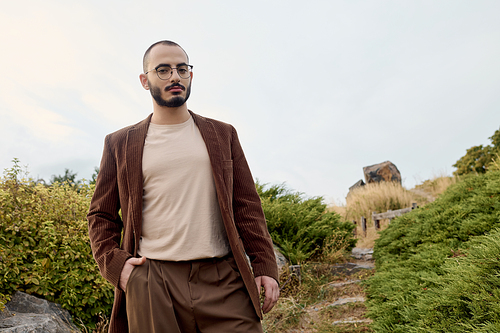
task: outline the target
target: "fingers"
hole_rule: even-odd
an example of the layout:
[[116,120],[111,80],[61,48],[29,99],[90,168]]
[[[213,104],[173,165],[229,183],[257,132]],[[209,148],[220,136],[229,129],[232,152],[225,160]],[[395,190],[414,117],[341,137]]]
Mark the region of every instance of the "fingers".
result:
[[270,277],[266,276],[260,276],[256,278],[256,283],[258,284],[258,288],[260,291],[260,287],[263,286],[265,291],[265,296],[264,303],[262,307],[263,313],[267,313],[274,307],[278,300],[279,296],[279,288],[278,284],[276,280]]
[[125,291],[128,280],[131,273],[134,268],[134,266],[143,265],[146,261],[146,257],[143,257],[139,258],[129,258],[125,263],[122,269],[122,271],[120,275],[119,286],[123,291]]
[[146,257],[142,256],[144,257],[138,258],[131,258],[127,260],[125,264],[130,264],[135,266],[144,264],[146,261]]
[[279,289],[276,281],[272,280],[274,281],[274,285],[270,285],[264,286],[265,290],[265,298],[264,303],[262,309],[264,313],[268,312],[274,307],[278,300],[279,296]]
[[260,276],[256,277],[255,276],[255,280],[257,288],[257,289],[259,292],[260,294],[262,285],[261,279],[263,278]]

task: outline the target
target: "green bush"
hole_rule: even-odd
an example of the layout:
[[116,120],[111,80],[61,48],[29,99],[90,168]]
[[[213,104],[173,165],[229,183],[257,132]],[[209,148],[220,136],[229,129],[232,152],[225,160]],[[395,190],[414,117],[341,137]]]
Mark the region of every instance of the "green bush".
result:
[[100,312],[110,314],[113,300],[113,287],[100,276],[97,266],[92,256],[88,235],[86,216],[94,187],[80,183],[77,188],[67,183],[46,186],[27,179],[18,179],[21,171],[16,160],[14,167],[7,170],[0,182],[0,299],[3,304],[15,290],[23,291],[60,304],[74,316],[80,319],[89,327],[93,327]]
[[450,258],[459,255],[460,248],[466,248],[471,237],[483,235],[500,226],[500,171],[491,171],[483,175],[465,177],[458,183],[449,187],[436,201],[394,220],[375,243],[374,254],[377,272],[369,282],[369,316],[374,319],[373,328],[378,332],[408,332],[421,318],[421,313],[416,304],[431,290],[438,287],[440,279],[446,272],[444,264]]
[[435,287],[427,289],[415,304],[417,319],[414,323],[414,327],[408,329],[408,332],[454,332],[458,333],[467,332],[500,332],[500,326],[500,229],[494,229],[489,236],[474,237],[463,246],[469,249],[456,253],[454,257],[447,258],[443,266],[444,274],[431,280]]
[[494,160],[500,152],[500,128],[489,138],[493,145],[487,145],[483,147],[482,145],[472,147],[466,150],[466,154],[457,161],[453,166],[458,169],[453,173],[456,175],[463,175],[471,173],[485,173],[492,164]]
[[[113,287],[101,277],[91,252],[88,235],[86,216],[94,187],[83,182],[56,182],[50,186],[38,183],[28,178],[24,178],[18,161],[14,159],[14,167],[6,170],[0,181],[0,306],[4,304],[12,293],[17,290],[26,292],[60,304],[88,327],[94,328],[100,313],[110,315],[113,299]],[[322,203],[322,198],[304,199],[300,193],[292,193],[283,186],[273,186],[266,190],[261,185],[257,184],[272,237],[292,263],[302,262],[307,259],[321,257],[332,251],[350,248],[356,243],[351,234],[354,227],[351,223],[341,222],[338,214],[326,211],[326,205]]]
[[293,193],[283,185],[274,185],[267,189],[257,182],[257,190],[261,199],[268,226],[269,231],[274,243],[280,247],[283,253],[292,264],[301,263],[308,259],[319,258],[326,254],[324,250],[332,251],[352,248],[356,241],[353,237],[354,224],[340,221],[340,215],[334,212],[327,212],[322,198],[318,197],[305,199],[301,193]]

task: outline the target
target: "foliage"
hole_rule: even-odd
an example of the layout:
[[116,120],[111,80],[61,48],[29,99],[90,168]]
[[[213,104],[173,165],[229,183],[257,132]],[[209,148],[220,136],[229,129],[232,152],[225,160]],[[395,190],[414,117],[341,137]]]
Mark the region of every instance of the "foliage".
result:
[[[77,173],[73,172],[74,171],[67,169],[69,168],[65,168],[65,172],[64,175],[52,175],[51,179],[49,183],[50,185],[54,185],[56,183],[58,184],[67,183],[71,185],[75,188],[78,188],[78,185],[85,183],[85,179],[76,179]],[[94,167],[94,171],[89,182],[89,184],[93,184],[95,185],[99,171],[99,167]],[[42,179],[41,181],[36,181],[38,182],[45,183]]]
[[[380,238],[376,241],[374,254],[378,271],[369,283],[369,316],[374,319],[373,329],[378,332],[407,332],[422,316],[416,304],[431,290],[438,287],[440,277],[446,273],[445,263],[448,258],[460,255],[460,248],[466,248],[471,237],[483,235],[500,225],[500,171],[491,171],[483,175],[472,175],[464,178],[458,183],[449,187],[436,201],[393,220],[389,227],[381,233]],[[462,299],[466,307],[467,301]]]
[[331,239],[335,238],[338,248],[351,248],[356,244],[352,236],[352,231],[354,227],[351,223],[342,222],[339,214],[327,211],[322,197],[304,198],[302,194],[292,192],[283,185],[274,185],[266,189],[257,182],[256,187],[262,201],[262,205],[266,218],[269,231],[274,242],[281,248],[282,252],[292,264],[302,263],[308,259],[321,257],[324,243],[329,242],[328,251],[335,252],[336,247],[332,245]]
[[[94,190],[94,185],[74,180],[76,175],[67,169],[62,183],[53,178],[54,182],[49,186],[33,181],[19,164],[19,160],[14,160],[14,167],[5,170],[0,183],[0,304],[4,304],[15,290],[23,291],[60,304],[88,328],[99,329],[96,325],[99,319],[102,327],[107,326],[104,319],[110,313],[113,300],[113,288],[100,275],[91,253],[85,216]],[[305,198],[299,193],[293,193],[282,186],[273,186],[267,189],[257,183],[257,189],[261,197],[272,237],[283,250],[292,263],[303,262],[307,259],[319,259],[329,262],[341,259],[343,250],[353,247],[355,242],[352,237],[353,224],[342,222],[338,214],[325,211],[326,207],[321,198]],[[302,312],[297,308],[297,316]]]
[[94,172],[91,177],[90,184],[94,184],[95,185],[99,171],[100,170],[99,167],[94,167]]
[[500,171],[500,155],[498,154],[497,153],[493,160],[488,169],[490,171]]
[[448,258],[443,266],[444,274],[431,280],[435,287],[429,288],[415,303],[417,319],[414,323],[414,327],[409,328],[407,332],[454,332],[458,333],[465,332],[498,332],[500,328],[500,263],[499,259],[500,253],[500,229],[494,229],[489,236],[474,237],[464,245],[467,249],[462,252],[456,252],[454,257]]
[[0,181],[0,293],[8,296],[17,290],[42,297],[50,301],[58,303],[92,328],[100,313],[110,313],[113,299],[113,288],[100,275],[91,253],[88,235],[87,223],[85,218],[94,188],[90,185],[79,184],[77,192],[69,183],[46,186],[22,177],[18,161],[14,159],[14,167],[6,170]]
[[485,173],[488,168],[491,164],[496,155],[500,153],[500,128],[489,138],[493,144],[492,146],[488,145],[483,147],[482,145],[472,147],[466,150],[466,154],[457,161],[453,166],[458,169],[453,173],[456,175],[463,175],[471,173]]
[[65,174],[63,175],[52,175],[50,182],[51,185],[57,183],[61,184],[66,182],[67,183],[73,186],[76,186],[83,182],[80,180],[76,180],[77,173],[75,173],[67,168],[65,170]]

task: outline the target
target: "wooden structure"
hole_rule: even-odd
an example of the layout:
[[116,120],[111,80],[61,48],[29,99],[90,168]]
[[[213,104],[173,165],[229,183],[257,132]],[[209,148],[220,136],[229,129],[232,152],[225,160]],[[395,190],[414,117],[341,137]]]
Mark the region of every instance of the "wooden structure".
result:
[[[390,210],[384,213],[380,213],[374,212],[372,214],[372,219],[374,223],[375,230],[380,230],[380,221],[384,219],[389,219],[389,221],[398,216],[400,216],[413,210],[418,208],[417,203],[412,203],[412,206],[407,208],[396,210]],[[363,235],[366,238],[367,226],[366,219],[363,215],[361,218],[361,224]],[[354,237],[356,237],[356,229],[353,230]],[[353,220],[353,224],[357,226],[357,221]]]
[[398,216],[400,216],[413,210],[414,209],[418,208],[417,203],[412,203],[412,206],[407,208],[396,210],[390,210],[384,213],[380,213],[374,212],[372,214],[372,219],[374,222],[374,226],[376,230],[380,230],[380,220],[385,219],[389,219],[389,221]]
[[[361,224],[362,228],[363,236],[366,237],[367,226],[366,223],[366,219],[363,215],[361,218]],[[355,237],[357,236],[356,231],[357,230],[356,227],[353,231],[353,236]],[[354,220],[352,221],[355,226],[357,226],[357,221]]]

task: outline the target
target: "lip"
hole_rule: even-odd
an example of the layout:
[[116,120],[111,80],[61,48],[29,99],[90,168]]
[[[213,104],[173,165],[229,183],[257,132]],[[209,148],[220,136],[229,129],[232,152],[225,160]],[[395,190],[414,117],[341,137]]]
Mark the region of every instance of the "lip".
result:
[[182,92],[183,90],[183,88],[179,86],[176,86],[169,88],[168,91],[173,92]]

